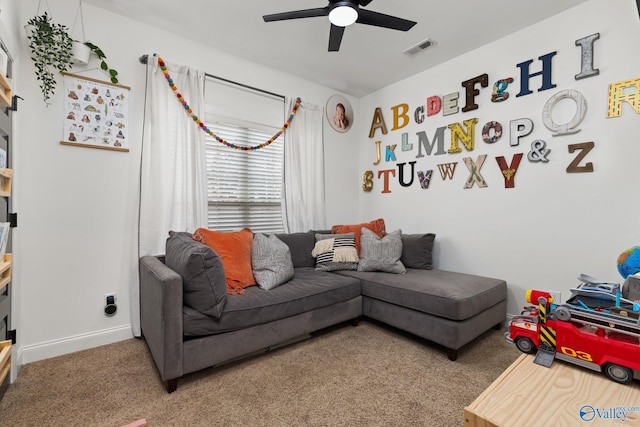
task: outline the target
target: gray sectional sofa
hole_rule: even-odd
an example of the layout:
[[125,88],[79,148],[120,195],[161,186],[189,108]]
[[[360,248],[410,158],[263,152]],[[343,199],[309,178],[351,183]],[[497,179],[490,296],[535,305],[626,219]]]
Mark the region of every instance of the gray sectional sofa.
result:
[[375,271],[320,271],[315,268],[315,260],[311,253],[316,242],[315,232],[281,234],[276,236],[289,247],[294,276],[282,285],[266,290],[258,286],[247,287],[241,295],[225,295],[220,280],[225,278],[217,254],[204,244],[194,241],[189,233],[171,233],[165,256],[144,256],[140,260],[141,329],[161,377],[170,393],[176,390],[178,379],[184,375],[263,351],[327,327],[351,320],[355,323],[364,315],[444,346],[450,360],[456,360],[458,349],[493,327],[499,327],[505,319],[507,287],[504,280],[432,269],[433,234],[402,235],[402,263],[407,268],[404,274]]

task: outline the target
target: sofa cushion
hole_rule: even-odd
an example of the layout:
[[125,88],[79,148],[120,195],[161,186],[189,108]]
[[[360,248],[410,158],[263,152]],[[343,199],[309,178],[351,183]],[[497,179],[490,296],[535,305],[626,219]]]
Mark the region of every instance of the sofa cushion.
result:
[[190,233],[170,231],[166,244],[166,255],[164,259],[167,266],[183,277],[183,304],[205,315],[217,318],[221,316],[226,300],[226,284],[225,275],[222,263],[218,255],[209,247],[199,242],[193,240]]
[[425,234],[403,234],[402,236],[403,250],[401,260],[405,267],[410,268],[424,269],[428,270],[433,268],[433,262],[432,257],[435,234],[431,233]]
[[294,277],[285,285],[266,291],[256,286],[245,289],[245,293],[241,295],[228,295],[223,315],[218,320],[205,316],[187,307],[183,307],[184,335],[189,336],[201,336],[236,330],[285,318],[319,308],[329,306],[359,297],[361,290],[359,279],[315,270],[309,267],[295,269]]
[[357,269],[359,259],[356,251],[354,233],[347,233],[343,234],[315,234],[316,243],[311,254],[316,258],[315,269],[323,271],[352,270]]
[[373,221],[366,223],[343,225],[335,225],[331,227],[331,232],[335,234],[341,234],[353,232],[355,237],[355,242],[356,250],[359,255],[360,251],[360,246],[361,230],[363,227],[368,229],[376,233],[379,237],[383,237],[386,233],[385,224],[384,219],[380,218]]
[[311,254],[315,244],[315,234],[312,230],[307,232],[301,232],[276,234],[277,237],[289,246],[292,260],[294,268],[301,267],[313,267],[315,264],[315,259]]
[[400,260],[402,254],[403,248],[401,236],[402,236],[401,230],[397,230],[387,234],[381,238],[375,233],[366,228],[362,228],[360,258],[357,271],[380,271],[398,274],[402,274],[406,272],[405,267]]
[[267,236],[263,234],[257,233],[254,237],[251,253],[251,262],[253,274],[256,281],[261,288],[267,290],[274,288],[286,282],[294,276],[294,270],[289,247],[274,235]]
[[422,312],[458,321],[469,318],[485,310],[506,299],[507,287],[504,280],[440,270],[427,270],[407,268],[407,272],[402,276],[379,272],[362,272],[342,271],[338,274],[361,278],[362,297],[369,297]]
[[253,234],[250,229],[246,228],[242,230],[233,232],[225,232],[210,230],[203,228],[198,228],[193,235],[193,239],[203,243],[210,247],[219,255],[224,267],[227,285],[227,293],[232,294],[243,293],[243,288],[257,284],[253,276],[251,262],[251,249],[253,241]]

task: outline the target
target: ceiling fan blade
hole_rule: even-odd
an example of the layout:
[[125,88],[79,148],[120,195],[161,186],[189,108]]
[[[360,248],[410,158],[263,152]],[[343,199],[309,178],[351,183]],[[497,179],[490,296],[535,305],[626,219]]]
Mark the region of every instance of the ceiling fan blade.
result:
[[365,7],[369,4],[370,4],[372,0],[360,0],[359,3],[360,6]]
[[329,12],[328,6],[323,8],[318,8],[293,11],[278,13],[274,14],[264,15],[263,18],[265,22],[279,21],[283,20],[305,18],[314,17],[327,16]]
[[358,23],[375,26],[404,31],[407,31],[413,27],[416,23],[416,22],[397,17],[363,9],[358,10],[358,18],[356,22]]
[[331,24],[330,36],[329,41],[328,51],[333,52],[339,51],[339,50],[345,29],[345,27],[341,27]]

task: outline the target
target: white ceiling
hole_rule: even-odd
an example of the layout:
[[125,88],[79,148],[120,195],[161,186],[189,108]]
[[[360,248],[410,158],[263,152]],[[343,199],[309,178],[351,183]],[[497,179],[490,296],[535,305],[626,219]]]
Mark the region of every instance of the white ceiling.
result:
[[[320,17],[264,23],[262,15],[302,9],[324,7],[329,3],[325,0],[187,0],[180,2],[173,0],[84,0],[84,2],[203,43],[223,51],[299,76],[353,96],[360,97],[407,77],[461,55],[589,0],[373,0],[366,9],[419,22],[410,31],[404,32],[358,24],[346,28],[339,52],[327,52],[330,24],[327,17]],[[402,52],[428,38],[433,39],[436,44],[411,57]]]

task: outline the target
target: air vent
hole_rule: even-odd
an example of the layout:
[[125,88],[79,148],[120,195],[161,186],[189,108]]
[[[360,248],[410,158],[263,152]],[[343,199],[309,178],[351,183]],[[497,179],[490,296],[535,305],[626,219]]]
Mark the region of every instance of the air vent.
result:
[[414,55],[419,52],[427,48],[436,44],[437,43],[433,40],[429,38],[405,50],[404,53],[408,55]]

